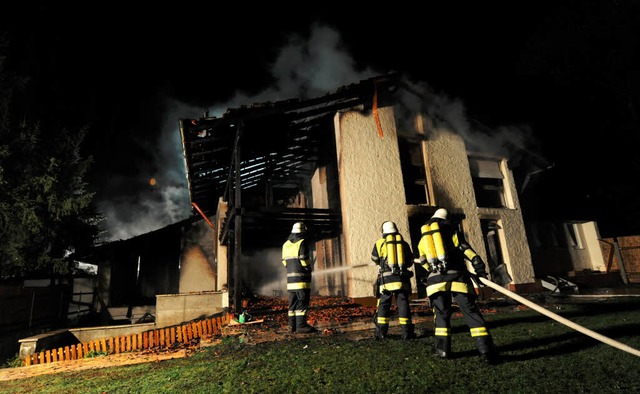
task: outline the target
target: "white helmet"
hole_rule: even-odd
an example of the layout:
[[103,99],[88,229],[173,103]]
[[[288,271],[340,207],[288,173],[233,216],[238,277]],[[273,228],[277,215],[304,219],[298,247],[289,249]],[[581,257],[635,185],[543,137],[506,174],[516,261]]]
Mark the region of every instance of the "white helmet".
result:
[[390,221],[385,221],[382,225],[382,233],[384,234],[397,233],[398,231],[396,226],[394,222]]
[[308,230],[307,229],[304,223],[300,222],[296,222],[293,226],[291,232],[292,233],[296,234],[300,233],[304,233]]
[[446,220],[447,218],[448,213],[446,209],[442,208],[436,210],[432,217],[432,219],[438,218],[439,219]]

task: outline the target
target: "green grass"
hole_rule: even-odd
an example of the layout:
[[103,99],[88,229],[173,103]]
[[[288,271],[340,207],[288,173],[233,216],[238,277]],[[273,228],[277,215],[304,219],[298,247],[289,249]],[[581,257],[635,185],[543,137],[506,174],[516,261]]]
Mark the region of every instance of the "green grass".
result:
[[[0,382],[0,393],[322,393],[612,393],[640,392],[640,358],[587,336],[532,310],[519,311],[515,306],[510,310],[484,315],[505,362],[491,367],[480,362],[475,347],[462,318],[453,318],[453,360],[434,359],[431,355],[432,331],[418,324],[417,329],[424,332],[416,340],[404,342],[399,339],[376,341],[372,339],[354,340],[342,335],[322,335],[249,345],[234,337],[225,338],[221,344],[201,349],[190,357],[136,365],[56,374],[11,381]],[[560,305],[554,312],[578,324],[636,349],[640,349],[640,300],[627,300]]]

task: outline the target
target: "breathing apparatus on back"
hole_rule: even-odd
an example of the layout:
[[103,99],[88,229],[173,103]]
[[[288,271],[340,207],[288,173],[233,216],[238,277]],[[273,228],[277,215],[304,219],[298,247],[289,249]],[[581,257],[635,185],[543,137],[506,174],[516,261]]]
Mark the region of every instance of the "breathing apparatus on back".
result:
[[447,255],[442,236],[438,219],[442,220],[446,220],[447,212],[445,209],[441,208],[435,212],[430,221],[421,227],[421,233],[426,245],[426,256],[430,271],[444,273],[447,269]]

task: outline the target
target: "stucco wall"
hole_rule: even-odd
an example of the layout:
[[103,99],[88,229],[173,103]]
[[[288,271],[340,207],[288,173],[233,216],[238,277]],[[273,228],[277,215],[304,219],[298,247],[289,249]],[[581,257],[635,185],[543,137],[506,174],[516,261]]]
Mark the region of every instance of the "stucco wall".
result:
[[582,248],[577,247],[569,249],[573,263],[574,271],[588,270],[606,272],[606,267],[600,244],[597,226],[595,222],[589,221],[590,222],[579,223],[575,224],[578,239],[582,241]]
[[408,224],[403,183],[394,118],[392,107],[378,109],[383,136],[379,137],[374,116],[370,113],[349,112],[338,113],[335,120],[340,192],[342,208],[343,241],[345,245],[345,265],[356,266],[368,264],[364,267],[357,267],[350,270],[350,282],[349,297],[367,297],[372,295],[372,284],[377,274],[377,267],[373,265],[370,258],[374,243],[381,236],[380,229],[383,222],[387,220],[395,221],[400,233],[409,239]]
[[492,219],[497,221],[501,228],[500,239],[503,246],[502,251],[505,264],[513,280],[513,285],[529,284],[535,282],[535,277],[523,219],[518,199],[512,172],[507,168],[503,168],[506,178],[504,183],[506,188],[505,193],[508,197],[509,203],[509,208],[477,208],[466,148],[464,142],[460,136],[446,129],[431,129],[427,135],[427,152],[430,168],[436,205],[447,207],[453,212],[465,214],[466,218],[463,223],[463,229],[467,240],[474,249],[486,260],[486,256],[480,223],[480,219]]
[[196,292],[192,293],[172,294],[156,295],[156,310],[157,312],[155,324],[159,328],[175,325],[191,320],[205,317],[222,312],[224,308],[229,306],[228,301],[229,297],[227,292]]
[[[393,220],[406,239],[410,239],[407,211],[398,147],[393,108],[387,107],[378,110],[383,136],[379,137],[374,116],[369,113],[349,112],[339,113],[336,117],[336,138],[342,208],[343,231],[346,265],[355,266],[371,263],[370,256],[375,240],[380,236],[380,224],[386,220]],[[535,285],[535,278],[523,220],[512,174],[505,162],[503,171],[506,175],[505,185],[509,208],[491,209],[477,207],[466,147],[463,138],[445,128],[427,127],[425,151],[434,199],[433,205],[448,207],[453,213],[464,214],[463,230],[469,243],[486,261],[486,256],[481,227],[481,219],[496,220],[501,228],[499,233],[504,261],[513,279],[511,289],[517,289],[519,285]],[[371,286],[378,269],[371,265],[364,267],[354,267],[350,272],[350,297],[365,297],[371,295]]]
[[224,224],[224,219],[226,216],[228,209],[228,203],[224,202],[222,198],[220,198],[218,204],[216,216],[219,220],[215,224],[216,228],[215,235],[215,242],[217,246],[216,250],[215,261],[217,276],[217,290],[228,290],[228,246],[220,244],[219,240],[220,234],[220,230]]
[[[477,217],[470,217],[473,213],[468,211],[475,210],[476,203],[466,150],[463,140],[457,135],[445,129],[431,129],[427,134],[427,155],[430,168],[427,170],[431,173],[432,185],[435,198],[435,205],[447,207],[453,211],[464,212],[471,221],[477,222]],[[468,230],[469,242],[481,243],[481,232],[478,222],[475,226],[471,226]]]
[[215,240],[215,232],[204,220],[193,225],[188,232],[183,233],[180,267],[179,292],[184,293],[196,291],[212,291],[216,290],[216,273],[212,262],[213,248]]

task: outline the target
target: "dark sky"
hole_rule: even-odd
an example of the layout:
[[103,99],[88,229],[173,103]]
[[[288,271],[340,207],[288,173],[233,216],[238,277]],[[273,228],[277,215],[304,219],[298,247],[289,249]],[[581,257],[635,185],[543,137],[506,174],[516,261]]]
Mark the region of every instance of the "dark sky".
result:
[[632,1],[499,2],[452,3],[434,2],[408,3],[394,9],[368,4],[361,10],[328,9],[312,12],[292,8],[242,5],[237,7],[194,6],[187,2],[165,7],[137,7],[110,2],[101,8],[89,2],[84,6],[38,5],[26,2],[0,6],[0,31],[8,30],[10,67],[32,77],[30,88],[40,117],[68,128],[91,126],[85,149],[96,158],[91,183],[108,218],[109,239],[124,239],[185,219],[190,213],[177,119],[201,116],[207,110],[212,116],[239,105],[325,94],[341,86],[394,70],[428,85],[452,107],[469,117],[466,132],[494,129],[498,136],[520,141],[542,170],[553,163],[553,168],[537,173],[521,198],[525,201],[538,201],[544,210],[576,219],[596,219],[606,227],[636,230],[639,208],[635,184],[639,174],[637,105],[640,98],[639,36],[640,8]]

